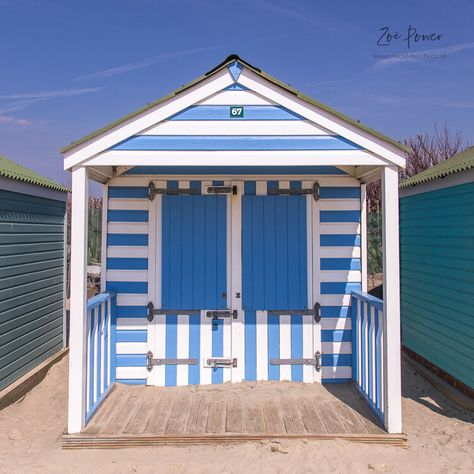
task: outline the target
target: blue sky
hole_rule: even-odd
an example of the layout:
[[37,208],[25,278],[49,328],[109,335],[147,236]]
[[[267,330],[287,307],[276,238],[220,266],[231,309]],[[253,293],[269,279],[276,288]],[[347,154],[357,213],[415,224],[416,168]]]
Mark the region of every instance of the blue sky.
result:
[[[83,0],[76,2],[61,0],[0,0],[0,153],[68,185],[71,177],[62,171],[60,147],[167,93],[212,68],[229,54],[234,53],[307,94],[397,139],[402,139],[420,132],[431,132],[435,122],[461,132],[470,143],[474,144],[474,32],[472,28],[474,5],[472,1],[417,0],[404,2],[287,0],[180,0],[114,0]],[[391,34],[400,34],[386,46],[376,45],[385,26]],[[432,40],[415,42],[414,29],[421,34],[435,33]],[[411,42],[405,41],[411,24]],[[386,34],[378,43],[388,43]]]

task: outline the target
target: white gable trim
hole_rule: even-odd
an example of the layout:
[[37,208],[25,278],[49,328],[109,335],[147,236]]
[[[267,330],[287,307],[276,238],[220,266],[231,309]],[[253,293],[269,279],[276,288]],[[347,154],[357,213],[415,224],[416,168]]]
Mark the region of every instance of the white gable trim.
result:
[[113,150],[104,152],[88,161],[87,166],[128,166],[132,163],[137,166],[219,166],[223,164],[230,166],[314,166],[322,165],[339,166],[357,166],[361,165],[386,166],[386,161],[371,153],[363,150],[323,150],[313,151],[309,150],[285,151],[180,151],[118,151]]
[[294,112],[343,137],[387,160],[389,164],[394,164],[400,167],[405,167],[405,153],[394,146],[377,138],[361,129],[348,123],[334,115],[312,105],[291,93],[271,83],[253,72],[247,68],[243,68],[239,78],[239,83],[267,98],[278,103]]
[[164,102],[150,109],[119,124],[115,127],[101,135],[85,142],[65,153],[64,168],[66,170],[78,165],[83,164],[92,157],[108,149],[114,145],[155,125],[159,122],[190,106],[195,104],[235,82],[226,67],[224,69]]

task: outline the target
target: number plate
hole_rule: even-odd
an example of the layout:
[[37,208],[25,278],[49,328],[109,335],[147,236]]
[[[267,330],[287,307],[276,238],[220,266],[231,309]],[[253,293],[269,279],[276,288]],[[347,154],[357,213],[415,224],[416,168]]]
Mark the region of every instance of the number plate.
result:
[[230,117],[233,118],[243,118],[244,116],[244,107],[242,106],[231,106],[230,109]]

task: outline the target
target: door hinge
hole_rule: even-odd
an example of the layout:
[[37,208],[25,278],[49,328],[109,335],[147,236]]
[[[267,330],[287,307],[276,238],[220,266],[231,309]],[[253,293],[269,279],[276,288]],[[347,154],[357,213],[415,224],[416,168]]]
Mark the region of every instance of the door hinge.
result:
[[193,315],[200,314],[200,310],[194,309],[164,309],[154,308],[153,302],[149,302],[147,306],[148,311],[147,318],[149,322],[153,321],[155,315]]
[[235,185],[231,186],[208,186],[207,189],[207,193],[210,194],[228,194],[237,195],[237,187],[238,186]]
[[150,350],[147,354],[147,370],[150,372],[153,368],[153,366],[162,365],[198,365],[198,360],[193,358],[187,358],[189,359],[181,358],[183,359],[177,358],[153,358],[153,354]]
[[209,367],[214,369],[221,368],[233,368],[237,367],[237,359],[235,358],[228,358],[219,357],[215,358],[209,358],[205,360],[206,367]]
[[321,319],[320,310],[321,306],[319,302],[315,302],[313,309],[294,309],[272,310],[268,310],[267,313],[274,315],[302,315],[313,316],[316,323],[319,323]]
[[272,189],[268,190],[268,195],[312,195],[315,201],[319,201],[320,197],[320,187],[319,183],[315,180],[311,188],[295,189],[289,188],[291,189]]
[[319,350],[315,354],[314,358],[288,359],[270,359],[270,364],[273,365],[313,365],[318,373],[321,369],[321,354]]
[[150,201],[154,201],[155,195],[197,195],[201,194],[200,189],[190,188],[157,188],[152,180],[148,186],[148,197]]

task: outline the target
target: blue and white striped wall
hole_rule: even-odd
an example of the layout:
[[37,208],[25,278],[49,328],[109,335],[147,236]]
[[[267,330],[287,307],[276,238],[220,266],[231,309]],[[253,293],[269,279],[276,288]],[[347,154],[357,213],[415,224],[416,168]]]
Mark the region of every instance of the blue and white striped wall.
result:
[[[321,304],[322,382],[338,382],[351,380],[352,345],[351,320],[349,316],[350,292],[361,288],[360,222],[360,188],[358,182],[335,168],[333,173],[328,167],[321,171],[325,174],[286,177],[284,182],[274,169],[272,175],[250,176],[206,176],[202,175],[186,176],[197,187],[201,181],[244,181],[243,189],[251,189],[269,181],[288,187],[291,181],[318,181],[321,185],[321,197],[314,214],[318,220],[313,237],[314,278],[319,290],[317,297]],[[108,187],[107,216],[106,287],[117,292],[116,376],[119,383],[147,384],[146,353],[149,349],[156,352],[156,341],[149,341],[146,304],[154,294],[153,286],[159,285],[150,269],[156,265],[155,245],[150,240],[150,224],[158,230],[157,217],[150,215],[152,206],[147,198],[147,185],[154,176],[130,175],[113,179]],[[303,330],[306,318],[286,315],[268,316],[263,311],[245,315],[232,325],[242,324],[243,349],[241,359],[243,379],[307,381],[302,368],[286,366],[269,366],[267,359],[297,357],[302,353],[304,344]],[[225,347],[224,338],[231,338],[226,322],[216,331],[212,331],[210,321],[202,315],[171,315],[162,317],[165,325],[160,332],[162,351],[168,357],[196,357],[201,363],[204,356],[211,356],[205,348],[210,347],[218,351],[220,346]],[[158,384],[167,385],[205,383],[219,383],[228,379],[224,368],[212,375],[212,370],[194,366],[169,366],[163,372]],[[158,178],[165,182],[179,180],[180,176],[162,176]],[[151,170],[141,169],[147,175]]]

